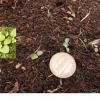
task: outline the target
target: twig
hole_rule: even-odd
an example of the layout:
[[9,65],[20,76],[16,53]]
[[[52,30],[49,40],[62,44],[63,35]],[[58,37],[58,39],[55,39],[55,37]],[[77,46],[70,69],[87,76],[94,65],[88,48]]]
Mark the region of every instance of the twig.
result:
[[80,22],[84,21],[90,14],[90,10],[89,13],[88,13],[82,18]]
[[11,7],[14,9],[15,9],[18,1],[16,0],[14,0],[14,6]]
[[48,90],[49,93],[53,93],[57,91],[61,88],[60,84],[56,89],[50,90]]
[[78,38],[81,34],[82,36],[82,32],[80,27],[80,33],[79,31]]
[[78,39],[81,41],[87,51],[87,48],[85,44],[81,38]]
[[63,85],[62,80],[61,78],[60,80],[60,86],[62,86]]
[[53,74],[52,74],[47,77],[48,78],[49,78],[53,76]]
[[57,86],[58,87],[52,90],[48,90],[49,93],[53,93],[57,91],[62,88],[61,86],[63,85],[62,80],[61,78],[60,80],[60,84]]
[[41,45],[42,38],[43,36],[42,37],[41,35],[40,44],[36,51],[35,52],[35,53],[40,49]]

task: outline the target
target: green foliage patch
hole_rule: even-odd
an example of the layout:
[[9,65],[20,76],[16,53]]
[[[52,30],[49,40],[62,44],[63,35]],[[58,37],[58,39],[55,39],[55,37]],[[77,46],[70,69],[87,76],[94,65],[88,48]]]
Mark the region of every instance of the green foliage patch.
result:
[[0,58],[15,58],[16,56],[16,28],[14,27],[0,27]]

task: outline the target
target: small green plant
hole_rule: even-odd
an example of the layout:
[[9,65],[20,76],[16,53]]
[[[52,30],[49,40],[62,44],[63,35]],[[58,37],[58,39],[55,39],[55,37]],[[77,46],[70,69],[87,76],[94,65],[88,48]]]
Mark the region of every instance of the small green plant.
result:
[[92,47],[95,53],[98,53],[99,51],[99,47],[97,45],[93,45],[92,43]]
[[68,9],[69,7],[69,11],[67,11],[67,13],[69,16],[65,18],[68,20],[67,23],[72,22],[76,16],[75,13],[69,5]]
[[15,58],[16,56],[16,28],[14,27],[0,27],[0,58]]
[[65,46],[66,52],[70,53],[69,44],[69,38],[65,38],[65,40],[63,44],[64,48]]
[[43,51],[39,50],[40,51],[37,51],[32,54],[31,55],[31,59],[34,60],[38,59],[42,54],[43,56]]
[[99,53],[100,51],[99,45],[100,43],[100,39],[96,39],[90,42],[89,43],[89,44],[92,48],[95,53]]
[[75,13],[70,6],[68,6],[69,10],[68,12],[67,10],[67,14],[68,14],[75,18],[76,17]]

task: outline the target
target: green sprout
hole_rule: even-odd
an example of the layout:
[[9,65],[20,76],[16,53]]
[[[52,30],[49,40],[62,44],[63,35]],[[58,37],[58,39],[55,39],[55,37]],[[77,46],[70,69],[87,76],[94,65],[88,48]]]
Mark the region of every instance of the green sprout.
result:
[[66,52],[70,53],[69,44],[69,38],[65,38],[65,40],[63,44],[64,48],[65,46]]
[[97,45],[93,44],[92,43],[92,47],[95,53],[98,53],[99,51],[99,47]]
[[75,13],[70,6],[68,6],[69,10],[68,12],[67,10],[67,14],[68,14],[75,18],[76,17]]
[[69,9],[69,11],[67,11],[67,14],[70,16],[66,17],[64,17],[68,20],[67,23],[68,23],[73,21],[76,16],[75,12],[74,12],[70,6],[68,7]]
[[0,27],[0,58],[15,58],[16,56],[16,28],[14,27]]
[[42,54],[43,56],[43,51],[39,50],[40,51],[37,51],[31,54],[31,59],[34,60],[38,59]]

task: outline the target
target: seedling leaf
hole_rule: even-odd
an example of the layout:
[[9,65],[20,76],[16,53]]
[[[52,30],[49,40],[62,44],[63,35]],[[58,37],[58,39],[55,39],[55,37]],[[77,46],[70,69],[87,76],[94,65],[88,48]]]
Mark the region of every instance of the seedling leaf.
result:
[[16,37],[16,28],[11,28],[9,29],[10,33],[11,38],[12,37]]
[[0,41],[0,49],[2,47],[2,43]]
[[69,38],[65,38],[65,43],[69,43]]
[[1,32],[0,34],[0,41],[2,41],[6,38],[5,37]]
[[34,53],[31,55],[31,59],[34,60],[38,58],[38,55]]
[[36,55],[37,54],[39,56],[41,56],[43,53],[43,51],[37,51]]
[[10,44],[12,39],[13,38],[9,37],[4,40],[4,44]]
[[4,45],[1,49],[0,47],[0,52],[5,53],[9,53],[9,46],[8,45]]
[[65,40],[63,44],[64,48],[65,46],[66,52],[70,53],[68,52],[70,52],[69,45],[69,38],[65,38]]
[[31,55],[31,59],[34,60],[39,58],[39,56],[43,55],[43,51],[39,50],[40,51],[36,51],[32,54]]
[[99,51],[99,49],[98,48],[94,48],[95,53],[98,53]]

